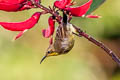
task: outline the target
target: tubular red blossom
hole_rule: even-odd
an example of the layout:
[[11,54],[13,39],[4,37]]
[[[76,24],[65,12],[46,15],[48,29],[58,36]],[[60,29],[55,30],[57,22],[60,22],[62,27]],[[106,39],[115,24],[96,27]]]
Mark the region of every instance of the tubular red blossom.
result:
[[54,4],[54,6],[60,9],[64,9],[65,7],[71,3],[71,0],[58,0],[60,1],[55,1]]
[[88,15],[87,14],[86,18],[101,18],[101,16],[95,15],[90,15],[92,14]]
[[52,17],[49,17],[48,21],[49,25],[50,26],[46,29],[43,29],[42,32],[44,37],[49,38],[52,34],[53,36],[54,30],[54,26],[55,22]]
[[70,8],[70,7],[63,9],[70,12],[71,14],[71,15],[79,17],[85,15],[88,10],[89,10],[90,6],[91,5],[93,0],[89,0],[89,1],[81,6],[77,7]]
[[27,21],[19,22],[15,22],[17,23],[13,22],[14,23],[7,22],[0,22],[0,25],[6,29],[13,31],[24,31],[24,30],[32,28],[38,21],[40,17],[41,13],[39,12],[34,13],[32,16],[30,16],[32,17],[26,20]]
[[0,10],[9,11],[16,11],[23,5],[17,4],[8,4],[0,3]]
[[[32,8],[32,5],[28,4],[29,3],[32,1],[24,0],[0,0],[0,10],[9,11],[9,12],[12,11],[18,11]],[[32,3],[31,2],[31,4],[32,4]],[[31,7],[30,8],[30,6],[31,6]],[[21,9],[22,8],[24,9]]]
[[4,3],[15,4],[26,2],[28,0],[0,0],[0,3]]

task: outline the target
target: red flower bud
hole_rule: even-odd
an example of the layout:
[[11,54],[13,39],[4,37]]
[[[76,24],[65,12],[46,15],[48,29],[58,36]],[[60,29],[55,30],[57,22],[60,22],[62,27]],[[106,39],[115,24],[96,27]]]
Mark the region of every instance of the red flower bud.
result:
[[27,21],[19,22],[10,22],[12,23],[8,22],[0,22],[0,25],[6,29],[13,31],[23,31],[21,32],[17,35],[16,39],[20,37],[25,31],[33,27],[34,27],[34,26],[38,21],[40,17],[41,13],[39,12],[34,13],[32,16],[30,16],[32,17],[26,20]]
[[55,22],[52,17],[49,17],[48,21],[49,25],[48,29],[43,29],[42,32],[44,37],[49,38],[52,34],[53,36],[54,30],[54,26]]
[[30,5],[33,3],[29,4],[27,4],[31,2],[32,1],[24,0],[0,0],[0,10],[9,11],[18,11],[32,8],[34,6]]
[[60,1],[55,1],[54,4],[54,6],[60,9],[64,9],[65,7],[71,3],[71,0],[58,0]]
[[78,17],[85,15],[89,8],[90,8],[90,4],[91,5],[93,0],[89,0],[89,1],[81,6],[77,7],[70,8],[70,7],[63,9],[70,12],[72,14],[70,15],[76,16],[80,16]]

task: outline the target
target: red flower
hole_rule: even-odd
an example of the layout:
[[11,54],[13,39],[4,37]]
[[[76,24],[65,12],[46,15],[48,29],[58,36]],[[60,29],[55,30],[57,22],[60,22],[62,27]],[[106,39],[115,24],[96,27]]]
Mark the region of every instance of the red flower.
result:
[[[11,22],[13,23],[7,22],[0,22],[0,25],[6,29],[13,31],[21,31],[16,38],[18,38],[24,33],[24,32],[33,27],[34,27],[34,26],[38,21],[40,17],[41,13],[39,12],[34,13],[32,16],[30,16],[32,17],[26,20],[27,21],[19,22]],[[18,37],[18,36],[19,36],[19,37]]]
[[[86,3],[78,7],[72,7],[74,8],[70,7],[74,2],[71,3],[71,0],[62,0],[60,1],[55,1],[54,6],[58,8],[69,12],[71,15],[79,17],[85,15],[88,10],[90,7],[93,1],[94,0],[90,0]],[[63,3],[64,3],[64,4],[63,5]]]
[[42,32],[44,37],[49,38],[52,34],[53,36],[54,31],[54,27],[55,21],[52,17],[51,15],[48,20],[49,26],[47,29],[43,29]]
[[12,11],[17,11],[33,8],[31,7],[35,7],[32,5],[32,2],[27,0],[0,0],[0,10],[9,11],[9,12]]
[[60,1],[55,1],[54,6],[60,9],[64,9],[65,7],[71,3],[71,0],[58,0]]

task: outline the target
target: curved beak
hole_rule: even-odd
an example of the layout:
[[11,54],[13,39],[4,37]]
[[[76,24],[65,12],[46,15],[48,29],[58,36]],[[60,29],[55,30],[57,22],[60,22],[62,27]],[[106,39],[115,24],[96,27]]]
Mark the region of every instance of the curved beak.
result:
[[40,65],[47,56],[46,54],[41,60],[40,63]]

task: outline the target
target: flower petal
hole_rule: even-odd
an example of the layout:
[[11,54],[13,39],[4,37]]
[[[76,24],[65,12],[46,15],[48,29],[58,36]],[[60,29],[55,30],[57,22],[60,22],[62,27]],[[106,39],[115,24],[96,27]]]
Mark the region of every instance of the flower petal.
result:
[[14,23],[7,22],[0,22],[0,25],[6,29],[13,31],[24,31],[25,29],[29,29],[33,27],[38,21],[40,17],[41,13],[39,12],[34,13],[31,17],[32,18],[30,18],[25,21],[21,22],[15,22],[17,23],[13,22]]
[[0,0],[0,10],[9,11],[7,12],[19,11],[27,9],[33,8],[33,5],[31,1],[25,0]]
[[44,37],[49,38],[52,34],[53,36],[54,30],[54,26],[55,22],[52,17],[49,17],[48,21],[49,25],[50,26],[46,29],[43,29],[42,32]]
[[93,15],[89,14],[91,15],[86,15],[86,18],[100,18],[102,17],[97,15]]
[[71,14],[71,15],[79,17],[85,15],[86,13],[89,9],[93,1],[94,0],[89,0],[89,1],[81,6],[77,7],[70,8],[69,6],[69,8],[65,8],[65,10],[70,12]]
[[49,29],[44,29],[43,28],[42,33],[45,38],[49,38],[50,36],[50,29],[48,28]]
[[4,3],[15,4],[26,2],[28,0],[0,0],[0,3]]
[[12,4],[4,3],[0,3],[0,10],[9,11],[16,11],[23,5],[19,4]]
[[65,7],[71,3],[71,0],[58,0],[60,1],[55,1],[54,4],[54,6],[60,9],[64,9]]
[[23,4],[25,5],[21,5],[23,6],[19,9],[17,10],[20,11],[29,9],[34,8],[34,6],[32,2],[30,1],[28,1]]
[[28,29],[25,30],[20,32],[14,39],[15,40],[16,40],[22,36],[27,30]]

